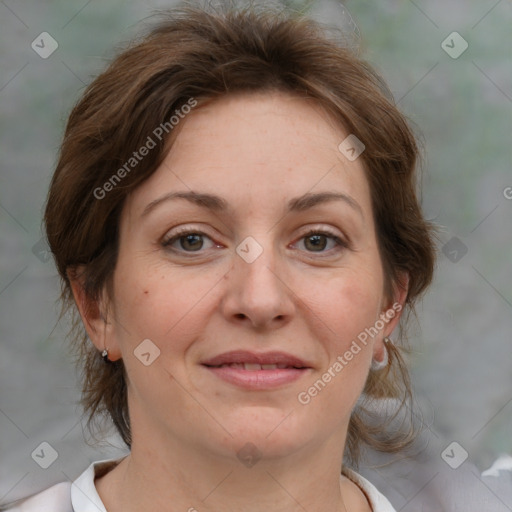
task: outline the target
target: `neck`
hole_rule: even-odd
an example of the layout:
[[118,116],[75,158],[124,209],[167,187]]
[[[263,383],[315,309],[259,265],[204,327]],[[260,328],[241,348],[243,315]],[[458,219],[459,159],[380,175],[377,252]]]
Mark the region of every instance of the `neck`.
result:
[[341,467],[341,455],[337,459],[333,454],[341,453],[339,437],[321,445],[302,448],[291,455],[272,459],[263,457],[251,466],[250,462],[243,463],[235,457],[230,458],[209,453],[202,447],[170,442],[168,438],[165,445],[156,443],[154,437],[150,444],[134,435],[131,453],[114,469],[95,483],[106,509],[113,512],[139,510],[163,512],[181,510],[191,512],[212,512],[220,510],[236,510],[242,512],[256,512],[267,511],[294,512],[305,510],[309,512],[359,510],[370,510],[362,492],[340,475]]

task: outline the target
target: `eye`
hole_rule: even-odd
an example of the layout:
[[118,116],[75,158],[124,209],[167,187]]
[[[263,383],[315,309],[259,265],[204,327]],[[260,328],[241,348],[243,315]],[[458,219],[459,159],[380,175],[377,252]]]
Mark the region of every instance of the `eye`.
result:
[[325,253],[333,249],[348,248],[348,243],[343,240],[336,234],[327,230],[311,230],[302,237],[299,242],[302,243],[308,252]]
[[[163,247],[179,253],[195,253],[215,247],[222,247],[217,244],[206,234],[200,230],[182,229],[165,237],[161,243]],[[335,233],[328,230],[315,230],[310,230],[310,231],[301,237],[298,243],[302,244],[307,252],[320,253],[326,253],[337,249],[348,248],[348,244]]]
[[[198,252],[204,249],[209,249],[216,246],[208,235],[198,230],[182,230],[177,233],[172,234],[168,237],[164,238],[162,242],[162,246],[176,252]],[[205,239],[209,240],[210,244],[205,246]]]

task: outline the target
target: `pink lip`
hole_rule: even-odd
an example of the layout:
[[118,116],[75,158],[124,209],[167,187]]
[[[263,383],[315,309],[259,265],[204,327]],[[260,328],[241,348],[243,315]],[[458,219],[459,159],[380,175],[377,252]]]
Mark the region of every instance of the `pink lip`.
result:
[[257,353],[241,350],[224,353],[202,362],[203,365],[210,366],[219,366],[223,364],[241,363],[258,364],[278,364],[298,368],[310,368],[311,366],[306,362],[290,354],[275,351],[262,353]]
[[220,378],[227,382],[249,390],[267,390],[290,383],[298,379],[310,371],[306,368],[300,369],[295,368],[270,370],[249,370],[226,367],[205,367],[210,371]]
[[[245,389],[258,390],[267,390],[293,382],[310,371],[311,367],[308,363],[292,355],[280,352],[254,353],[243,351],[232,351],[212,358],[202,363],[207,369],[225,381]],[[287,366],[284,368],[247,370],[243,367],[239,367],[244,363],[251,364]],[[236,365],[234,366],[220,366],[222,365]]]

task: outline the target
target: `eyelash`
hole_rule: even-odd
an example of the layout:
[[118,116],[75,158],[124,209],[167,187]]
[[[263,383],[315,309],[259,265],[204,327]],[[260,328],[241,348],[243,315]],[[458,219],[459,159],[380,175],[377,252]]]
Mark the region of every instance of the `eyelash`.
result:
[[[343,248],[349,248],[349,243],[342,239],[333,232],[328,230],[316,229],[311,229],[300,237],[299,240],[307,239],[309,237],[313,235],[318,235],[325,236],[333,240],[337,246],[335,249],[331,249],[327,251],[321,251],[317,253],[314,251],[306,251],[310,254],[322,254],[331,252],[333,250],[339,251]],[[184,228],[175,233],[172,237],[165,239],[161,243],[163,247],[180,254],[188,254],[192,255],[197,252],[199,254],[203,251],[189,251],[179,250],[169,247],[175,242],[188,235],[195,235],[204,236],[212,240],[207,234],[199,230],[195,230]]]

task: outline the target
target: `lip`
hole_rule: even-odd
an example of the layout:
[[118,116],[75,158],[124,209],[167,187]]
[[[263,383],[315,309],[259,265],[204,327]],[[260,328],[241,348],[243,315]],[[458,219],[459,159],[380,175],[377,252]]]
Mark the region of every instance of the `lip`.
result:
[[202,362],[203,365],[210,366],[219,366],[223,364],[240,364],[242,363],[266,365],[271,364],[276,364],[285,365],[297,368],[308,368],[312,367],[309,363],[293,355],[283,352],[274,351],[261,353],[257,353],[243,350],[239,350],[235,351],[232,351],[221,354]]
[[[231,351],[214,357],[202,362],[202,366],[222,380],[245,389],[256,390],[268,390],[288,384],[295,381],[311,371],[312,367],[309,363],[293,355],[282,352],[273,352],[257,353],[246,351]],[[254,369],[254,365],[280,365],[280,368],[264,369]],[[246,369],[243,364],[253,365],[252,369]]]

